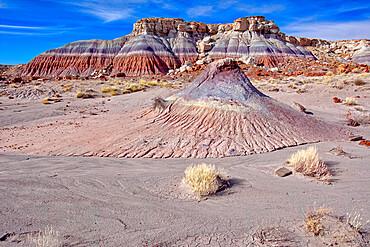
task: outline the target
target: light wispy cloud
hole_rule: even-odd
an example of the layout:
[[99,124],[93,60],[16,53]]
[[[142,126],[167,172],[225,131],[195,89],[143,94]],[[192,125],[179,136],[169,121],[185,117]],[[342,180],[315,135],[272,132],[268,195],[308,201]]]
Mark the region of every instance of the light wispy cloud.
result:
[[56,35],[65,33],[66,31],[53,32],[39,33],[24,32],[10,31],[0,31],[0,34],[4,34],[19,35],[36,36],[43,36]]
[[7,25],[0,25],[0,28],[4,28],[19,29],[36,29],[34,30],[48,29],[44,27],[39,27],[23,26]]
[[113,21],[126,19],[132,17],[133,17],[134,9],[127,8],[122,10],[108,9],[100,8],[102,9],[93,9],[89,8],[87,9],[81,10],[81,12],[84,12],[92,15],[97,17],[105,22],[111,22]]
[[240,4],[234,9],[241,11],[251,14],[265,14],[277,12],[281,11],[286,9],[286,6],[282,4],[265,4],[257,6],[255,5],[244,4]]
[[228,0],[222,1],[222,0],[217,4],[217,8],[220,9],[227,9],[234,5],[234,4],[238,4],[238,1],[234,0]]
[[[86,1],[74,2],[64,2],[64,3],[80,7],[79,11],[96,17],[104,21],[105,23],[114,21],[127,19],[132,17],[135,12],[135,8],[140,4],[148,2],[148,0],[111,0],[107,2],[106,0],[84,0]],[[164,6],[169,6],[168,4]]]
[[370,38],[370,30],[369,28],[370,24],[370,20],[365,20],[363,21],[335,22],[312,22],[294,23],[280,28],[280,29],[288,35],[298,36],[299,37],[316,38],[328,40],[342,40]]
[[186,11],[188,16],[190,17],[207,16],[211,16],[213,11],[213,7],[211,6],[195,6],[197,7],[190,8]]

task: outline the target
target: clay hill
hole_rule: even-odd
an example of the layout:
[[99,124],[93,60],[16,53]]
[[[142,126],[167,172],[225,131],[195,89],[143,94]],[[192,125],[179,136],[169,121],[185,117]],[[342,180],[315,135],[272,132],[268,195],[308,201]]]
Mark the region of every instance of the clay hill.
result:
[[[36,153],[42,151],[50,155],[75,156],[103,156],[137,158],[141,157],[150,158],[212,158],[234,156],[242,156],[251,154],[269,152],[286,147],[323,141],[338,141],[346,139],[348,131],[336,125],[325,122],[303,112],[296,110],[265,95],[253,86],[239,66],[235,59],[227,58],[212,62],[186,89],[165,99],[156,97],[152,107],[148,107],[128,118],[121,115],[113,115],[116,119],[109,118],[105,119],[96,118],[93,122],[75,125],[71,120],[44,123],[26,127],[5,129],[2,133],[9,147],[13,143],[26,147],[24,151],[28,153]],[[16,136],[13,130],[17,130]]]
[[345,63],[352,61],[360,63],[369,63],[369,40],[334,42],[314,39],[298,38],[285,35],[274,22],[266,20],[262,15],[236,19],[234,23],[222,24],[206,24],[192,21],[186,22],[181,19],[159,18],[148,18],[139,20],[134,24],[132,34],[112,40],[99,40],[77,41],[58,48],[47,51],[36,57],[17,72],[20,76],[49,76],[56,77],[69,75],[88,76],[98,70],[107,75],[126,75],[165,74],[172,70],[186,65],[182,71],[186,71],[187,66],[199,61],[198,64],[206,59],[211,60],[229,57],[234,58],[242,58],[246,64],[260,65],[268,68],[275,67],[280,63],[290,60],[304,60],[325,59],[339,61]]
[[286,147],[315,142],[333,140],[340,140],[344,138],[346,133],[341,128],[324,122],[298,111],[267,96],[262,93],[252,85],[235,60],[230,58],[226,58],[213,62],[184,90],[179,93],[164,100],[157,99],[153,109],[149,110],[145,117],[147,122],[137,129],[137,138],[123,147],[122,152],[119,156],[132,157],[176,158],[180,157],[189,158],[210,158],[245,155],[272,151]]

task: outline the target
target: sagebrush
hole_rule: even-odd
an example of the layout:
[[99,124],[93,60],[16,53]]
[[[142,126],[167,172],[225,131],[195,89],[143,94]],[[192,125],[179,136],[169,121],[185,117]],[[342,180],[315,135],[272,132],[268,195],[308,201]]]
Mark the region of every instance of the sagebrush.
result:
[[196,165],[192,165],[186,168],[185,172],[185,176],[182,181],[188,186],[193,193],[199,197],[216,193],[219,190],[228,186],[229,185],[228,180],[229,176],[227,175],[225,171],[218,169],[213,165],[203,163]]

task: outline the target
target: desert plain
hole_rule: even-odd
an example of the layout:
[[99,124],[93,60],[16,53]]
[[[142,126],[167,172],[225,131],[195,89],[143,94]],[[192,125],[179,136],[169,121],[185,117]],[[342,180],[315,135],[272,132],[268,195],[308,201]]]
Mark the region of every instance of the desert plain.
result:
[[[56,246],[368,246],[370,225],[366,221],[370,219],[370,156],[369,147],[350,140],[310,143],[252,155],[217,158],[121,158],[115,155],[114,149],[125,142],[125,133],[133,134],[137,129],[139,120],[145,110],[151,108],[156,97],[167,98],[185,89],[193,78],[191,74],[180,77],[172,77],[164,80],[151,77],[141,77],[101,80],[70,80],[54,81],[33,80],[25,84],[1,84],[0,91],[3,95],[0,99],[0,212],[1,216],[0,233],[0,246],[32,246],[32,237],[41,235],[48,238]],[[369,140],[369,89],[370,73],[349,73],[314,77],[296,76],[279,79],[251,79],[252,84],[263,93],[276,100],[290,106],[296,107],[298,103],[306,108],[305,112],[327,123],[341,126],[353,135]],[[230,187],[209,196],[195,197],[182,181],[187,166],[202,163],[212,164],[225,170],[229,176]],[[295,173],[285,177],[276,176],[275,171],[283,166],[293,171],[286,162],[294,152],[315,145],[323,162],[328,165],[331,175],[329,183]],[[320,234],[310,231],[305,220],[311,210],[317,212],[321,209],[322,214],[316,225]],[[344,100],[349,96],[357,101],[352,105],[334,102],[334,97]],[[361,124],[355,127],[347,125],[349,117]],[[89,93],[93,97],[82,97],[81,93]],[[136,85],[141,90],[131,90],[132,84]],[[160,133],[161,129],[151,130]],[[354,219],[359,213],[361,218]]]

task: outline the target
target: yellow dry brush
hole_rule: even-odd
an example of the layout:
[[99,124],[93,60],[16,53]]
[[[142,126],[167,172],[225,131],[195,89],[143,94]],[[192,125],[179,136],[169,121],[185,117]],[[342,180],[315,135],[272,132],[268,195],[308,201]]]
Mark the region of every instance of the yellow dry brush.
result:
[[306,176],[316,177],[318,179],[324,181],[329,182],[330,172],[327,165],[320,159],[317,152],[317,147],[311,146],[306,149],[298,151],[291,156],[287,162],[296,172],[301,173]]
[[229,177],[224,170],[216,169],[214,165],[202,163],[197,165],[192,165],[186,168],[185,172],[185,176],[182,181],[187,185],[194,194],[199,197],[213,194],[220,190],[229,186],[228,181]]

